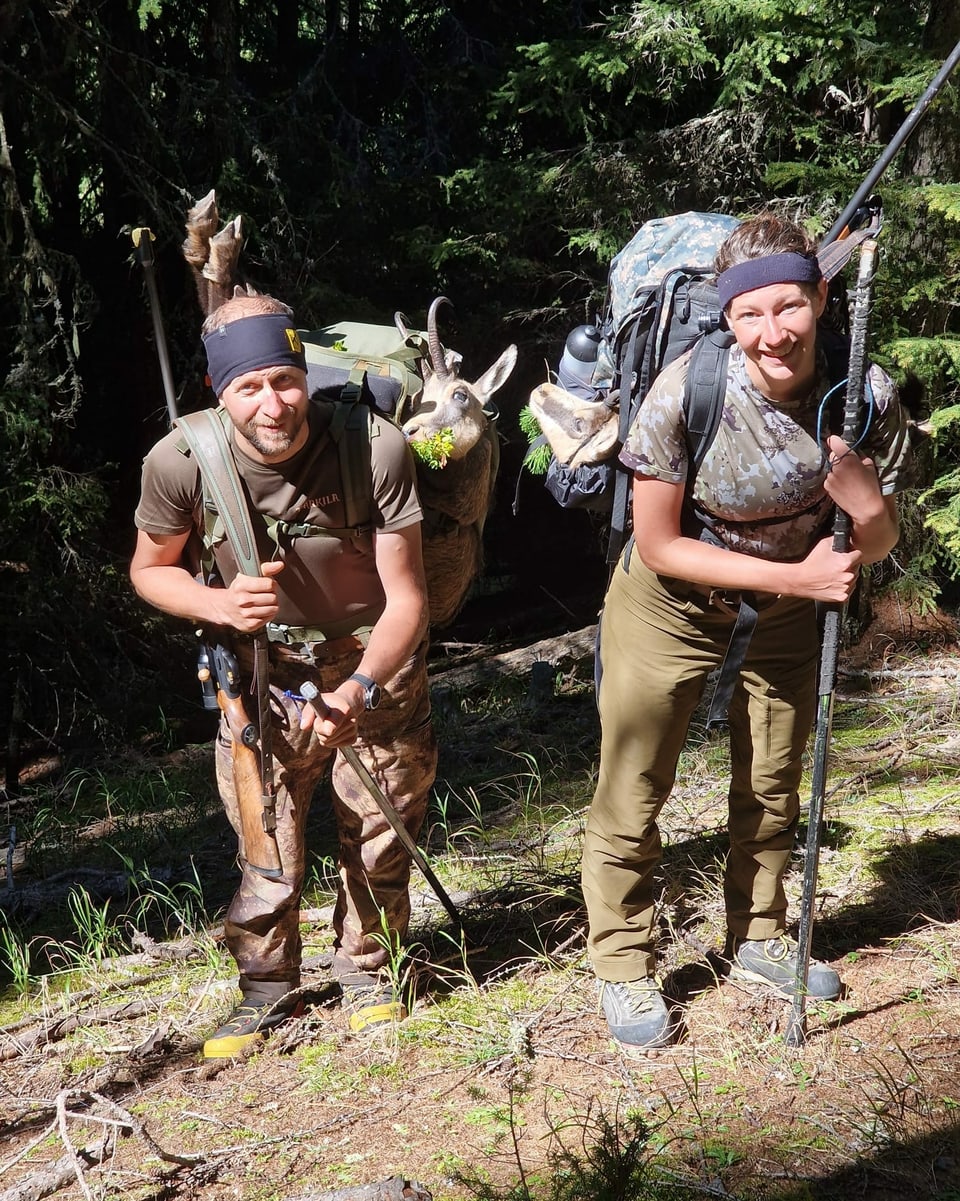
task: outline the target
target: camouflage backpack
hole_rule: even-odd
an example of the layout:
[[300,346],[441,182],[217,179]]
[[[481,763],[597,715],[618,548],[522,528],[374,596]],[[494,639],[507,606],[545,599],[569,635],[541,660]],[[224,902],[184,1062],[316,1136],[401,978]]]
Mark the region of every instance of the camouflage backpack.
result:
[[[712,265],[718,247],[739,223],[736,218],[720,214],[689,212],[647,221],[610,263],[606,307],[599,326],[598,356],[591,383],[598,400],[613,401],[618,412],[618,436],[605,463],[590,465],[589,473],[595,493],[591,507],[611,512],[607,562],[617,561],[629,531],[629,472],[618,464],[616,455],[650,386],[664,368],[696,342],[684,400],[691,460],[696,471],[713,439],[721,412],[731,335],[720,330],[721,314]],[[546,486],[563,503],[557,493],[569,484],[562,465],[554,462],[549,467]]]

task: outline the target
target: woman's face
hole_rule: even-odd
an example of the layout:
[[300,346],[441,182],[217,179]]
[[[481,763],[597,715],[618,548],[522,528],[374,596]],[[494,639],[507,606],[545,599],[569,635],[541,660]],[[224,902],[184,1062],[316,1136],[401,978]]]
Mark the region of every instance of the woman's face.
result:
[[827,283],[823,279],[817,286],[791,282],[772,284],[735,296],[726,309],[728,324],[746,357],[748,375],[760,391],[771,400],[782,401],[803,398],[813,384],[816,371],[815,343],[817,322],[826,304]]

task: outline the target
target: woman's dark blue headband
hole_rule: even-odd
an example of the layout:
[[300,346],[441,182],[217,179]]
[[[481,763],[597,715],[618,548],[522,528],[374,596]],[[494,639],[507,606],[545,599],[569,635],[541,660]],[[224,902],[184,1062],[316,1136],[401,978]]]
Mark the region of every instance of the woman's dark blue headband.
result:
[[743,293],[772,284],[790,282],[817,284],[823,276],[816,258],[793,252],[786,252],[747,260],[732,266],[717,276],[717,284],[721,308],[725,309],[732,299]]
[[275,366],[288,365],[306,371],[306,361],[299,335],[288,317],[282,314],[263,314],[242,318],[222,325],[203,337],[212,389],[218,398],[234,378],[249,371]]

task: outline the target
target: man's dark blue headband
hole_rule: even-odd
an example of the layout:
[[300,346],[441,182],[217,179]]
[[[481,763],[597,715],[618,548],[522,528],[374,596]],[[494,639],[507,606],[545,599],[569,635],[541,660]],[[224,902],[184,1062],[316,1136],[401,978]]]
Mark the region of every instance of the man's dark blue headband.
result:
[[823,275],[817,259],[793,252],[786,252],[747,260],[732,266],[717,276],[717,284],[721,308],[725,309],[735,297],[746,292],[773,284],[791,282],[818,284]]
[[203,337],[212,389],[218,398],[233,379],[249,371],[275,366],[288,365],[306,371],[306,362],[300,337],[287,316],[282,314],[266,314],[247,317],[221,325]]

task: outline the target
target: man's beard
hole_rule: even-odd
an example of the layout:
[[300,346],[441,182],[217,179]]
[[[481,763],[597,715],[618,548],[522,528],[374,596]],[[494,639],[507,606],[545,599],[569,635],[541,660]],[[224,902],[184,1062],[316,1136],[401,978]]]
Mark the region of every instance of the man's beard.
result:
[[236,427],[238,433],[242,435],[257,452],[267,458],[274,458],[288,453],[295,442],[304,424],[305,416],[296,415],[292,420],[291,426],[278,429],[266,428],[252,421]]

